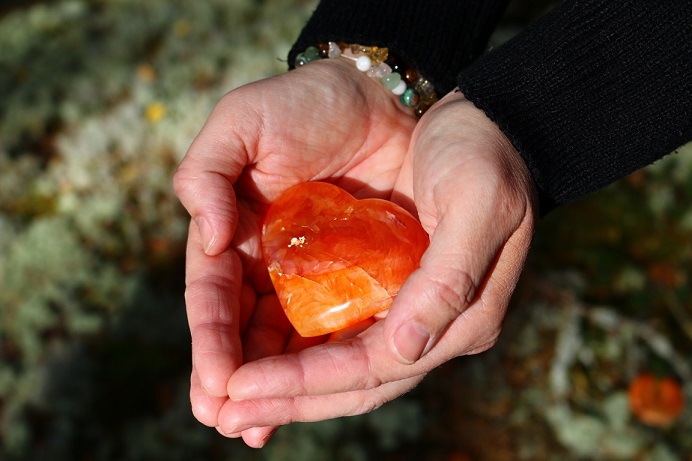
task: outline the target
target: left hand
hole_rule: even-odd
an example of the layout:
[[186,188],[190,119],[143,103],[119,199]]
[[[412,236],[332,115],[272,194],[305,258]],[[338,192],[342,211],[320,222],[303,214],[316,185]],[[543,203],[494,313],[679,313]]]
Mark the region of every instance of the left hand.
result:
[[229,400],[219,414],[219,426],[226,432],[237,432],[257,427],[282,425],[295,421],[313,421],[368,412],[410,390],[432,369],[457,356],[478,353],[491,347],[498,338],[505,312],[522,269],[531,242],[535,217],[535,191],[526,165],[498,127],[460,93],[451,93],[426,113],[414,131],[407,161],[401,171],[395,189],[414,199],[421,222],[431,236],[431,244],[422,259],[420,268],[411,275],[397,296],[387,316],[354,338],[312,346],[296,353],[271,356],[244,364],[231,376],[228,385]]

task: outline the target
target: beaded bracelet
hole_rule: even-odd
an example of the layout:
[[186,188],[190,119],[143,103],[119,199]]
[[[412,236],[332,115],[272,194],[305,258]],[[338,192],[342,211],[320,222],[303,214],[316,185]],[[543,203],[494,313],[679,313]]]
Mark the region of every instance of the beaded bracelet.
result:
[[354,44],[346,44],[339,42],[329,42],[306,48],[304,52],[297,55],[295,61],[295,67],[300,67],[313,61],[326,58],[330,59],[345,58],[354,61],[357,69],[371,77],[379,79],[383,86],[397,96],[405,107],[413,109],[414,114],[418,117],[422,116],[438,99],[434,86],[414,69],[390,54],[388,48],[373,46],[365,46]]

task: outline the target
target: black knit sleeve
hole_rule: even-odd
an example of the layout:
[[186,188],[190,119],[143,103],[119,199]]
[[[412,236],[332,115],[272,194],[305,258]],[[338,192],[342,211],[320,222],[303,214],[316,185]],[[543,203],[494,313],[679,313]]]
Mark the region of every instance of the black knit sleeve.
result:
[[692,138],[692,0],[649,1],[567,0],[509,42],[483,56],[458,76],[458,83],[465,96],[486,112],[510,138],[528,165],[539,190],[542,212],[596,190],[666,155]]
[[509,0],[347,0],[322,0],[303,30],[289,55],[289,66],[293,64],[296,55],[310,46],[329,41],[339,41],[386,47],[395,51],[397,55],[406,60],[432,83],[441,96],[456,86],[455,76],[484,51],[490,36]]

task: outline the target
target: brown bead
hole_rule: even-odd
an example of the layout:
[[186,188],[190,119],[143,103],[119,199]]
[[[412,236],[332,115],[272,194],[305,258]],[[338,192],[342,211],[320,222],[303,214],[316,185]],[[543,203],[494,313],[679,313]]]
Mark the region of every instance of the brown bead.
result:
[[417,71],[414,69],[407,69],[404,73],[403,77],[405,81],[409,83],[413,83],[416,82],[419,76]]
[[327,43],[323,43],[318,45],[318,47],[319,55],[321,59],[325,59],[329,57],[329,44]]

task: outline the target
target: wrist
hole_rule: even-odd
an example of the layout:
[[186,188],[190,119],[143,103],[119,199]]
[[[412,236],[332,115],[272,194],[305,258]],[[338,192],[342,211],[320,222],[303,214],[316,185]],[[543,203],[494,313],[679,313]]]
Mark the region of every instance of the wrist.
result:
[[[504,192],[522,200],[526,207],[526,212],[533,215],[538,208],[538,196],[535,181],[525,161],[516,147],[498,125],[486,113],[465,97],[457,87],[444,96],[419,122],[412,138],[413,151],[422,153],[433,152],[440,160],[446,157],[472,157],[474,162],[485,165],[488,171],[496,171],[502,178],[499,183],[513,191]],[[442,171],[446,170],[446,166],[438,165],[437,170]]]
[[297,55],[294,62],[296,68],[302,67],[316,61],[324,60],[333,61],[349,61],[352,66],[363,74],[378,82],[384,90],[392,93],[398,100],[402,106],[408,109],[417,117],[421,117],[438,99],[435,89],[431,83],[409,64],[397,57],[386,48],[375,46],[371,47],[354,44],[346,44],[339,42],[330,42],[308,47],[305,51]]

